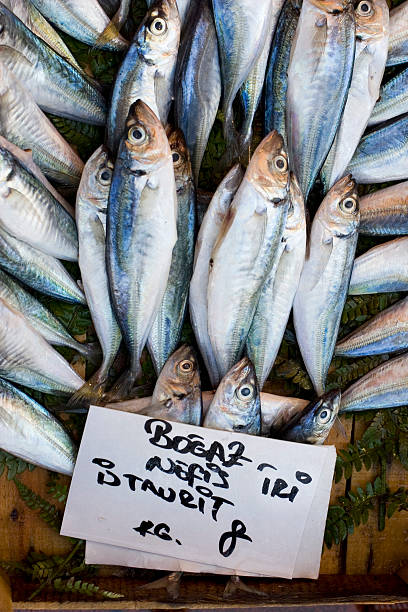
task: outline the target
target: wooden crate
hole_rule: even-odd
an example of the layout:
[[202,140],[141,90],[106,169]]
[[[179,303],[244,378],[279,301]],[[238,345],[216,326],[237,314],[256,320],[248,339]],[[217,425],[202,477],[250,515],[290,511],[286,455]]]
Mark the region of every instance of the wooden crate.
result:
[[[385,531],[378,533],[377,518],[374,511],[368,523],[360,528],[341,545],[323,552],[320,578],[316,581],[299,579],[291,581],[272,579],[253,580],[247,582],[266,593],[264,598],[241,592],[227,600],[222,597],[227,578],[220,576],[203,576],[187,575],[182,578],[179,598],[175,601],[170,599],[165,590],[139,590],[150,579],[118,577],[118,569],[104,569],[103,576],[93,581],[107,589],[125,594],[125,600],[98,602],[72,595],[43,591],[35,602],[27,602],[34,588],[32,584],[13,578],[9,587],[6,579],[0,578],[0,612],[12,611],[11,600],[15,608],[46,610],[70,609],[74,610],[97,609],[113,610],[236,607],[267,607],[283,605],[304,605],[344,603],[389,603],[408,602],[408,571],[403,569],[408,560],[408,521],[406,513],[396,513],[386,524]],[[72,546],[68,539],[57,535],[26,507],[19,497],[14,483],[7,481],[4,475],[0,480],[0,560],[19,560],[25,557],[30,547],[48,554],[65,554]],[[38,469],[31,473],[25,473],[20,476],[21,480],[39,494],[45,495],[48,475],[44,470]],[[406,473],[401,466],[394,464],[388,467],[387,480],[392,490],[406,483]],[[351,476],[351,490],[375,478],[376,471],[362,471]],[[341,436],[333,434],[327,443],[335,443],[338,448],[346,445],[348,440]],[[333,486],[332,500],[345,492],[345,481]],[[351,435],[353,420],[343,421],[347,434]],[[359,431],[357,422],[353,426]]]

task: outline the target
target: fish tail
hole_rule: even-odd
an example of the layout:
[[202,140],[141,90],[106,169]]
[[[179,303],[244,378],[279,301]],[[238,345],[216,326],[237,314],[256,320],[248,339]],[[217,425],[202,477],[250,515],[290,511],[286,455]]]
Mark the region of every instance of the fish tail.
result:
[[100,361],[101,355],[101,349],[98,342],[91,343],[87,343],[83,344],[78,342],[76,346],[76,350],[91,362],[91,363],[96,364]]
[[124,372],[119,378],[110,390],[106,395],[107,401],[109,403],[121,401],[132,398],[134,394],[132,394],[136,379],[139,373],[140,372],[135,372],[131,369]]
[[104,377],[102,377],[99,369],[87,382],[71,396],[67,403],[66,408],[69,410],[88,407],[92,404],[103,405],[104,392],[105,382]]

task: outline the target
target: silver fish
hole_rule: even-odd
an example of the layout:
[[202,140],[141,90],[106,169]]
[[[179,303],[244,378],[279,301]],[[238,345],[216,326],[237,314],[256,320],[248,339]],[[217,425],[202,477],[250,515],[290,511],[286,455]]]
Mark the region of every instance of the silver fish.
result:
[[131,107],[127,123],[127,129],[121,142],[113,176],[108,206],[107,227],[107,266],[113,307],[131,358],[130,371],[126,386],[130,388],[139,372],[141,355],[165,292],[171,264],[173,248],[177,239],[177,200],[172,155],[165,131],[157,117],[143,101],[139,100]]
[[340,340],[336,345],[335,354],[341,356],[354,357],[374,355],[394,352],[408,349],[408,299],[407,297],[381,312]]
[[355,22],[352,4],[347,0],[304,0],[292,48],[288,76],[286,121],[289,155],[294,172],[297,177],[306,201],[310,190],[326,158],[338,129],[350,84],[354,60],[355,46]]
[[36,104],[29,91],[24,89],[16,77],[0,61],[0,129],[3,136],[8,140],[22,149],[31,149],[33,161],[37,164],[47,177],[61,186],[70,188],[78,185],[83,168],[82,161]]
[[196,242],[193,274],[190,284],[189,304],[190,310],[190,317],[196,339],[213,387],[215,388],[219,382],[220,376],[208,332],[208,316],[207,295],[209,272],[209,265],[212,251],[229,208],[243,177],[243,172],[240,165],[236,164],[228,173],[216,190],[203,219]]
[[406,1],[391,10],[390,15],[390,28],[389,49],[387,62],[387,66],[391,66],[407,62],[408,60],[408,2]]
[[253,366],[249,359],[245,357],[240,361],[224,376],[219,385],[203,422],[203,426],[209,428],[257,435],[261,434],[261,408],[259,388]]
[[408,234],[408,180],[407,182],[396,184],[381,190],[376,191],[360,198],[360,222],[359,233],[369,235],[389,235]]
[[291,173],[289,194],[290,206],[281,243],[277,245],[278,254],[275,264],[269,274],[262,288],[259,300],[246,342],[247,353],[254,365],[260,388],[262,389],[276,359],[287,323],[299,282],[302,269],[304,264],[306,247],[306,222],[303,196],[295,176]]
[[61,30],[73,37],[89,45],[113,51],[118,51],[125,50],[128,45],[127,41],[122,37],[103,10],[97,0],[30,0],[44,16]]
[[8,233],[47,254],[63,260],[78,261],[78,240],[75,222],[71,216],[37,178],[6,149],[0,146],[0,224]]
[[[190,5],[197,3],[197,0],[177,0],[177,6],[179,13],[182,26],[183,25],[190,9]],[[150,8],[155,0],[146,0],[147,6]]]
[[294,322],[296,334],[303,360],[317,394],[324,394],[327,375],[333,354],[351,274],[358,235],[359,214],[356,184],[349,174],[336,183],[325,197],[314,218],[309,241],[309,252],[303,268],[293,307]]
[[99,125],[104,125],[106,120],[106,105],[102,94],[79,71],[47,45],[43,40],[34,34],[12,13],[5,6],[0,3],[0,25],[2,29],[0,39],[0,60],[26,87],[42,110],[56,115]]
[[400,291],[408,291],[408,237],[402,237],[376,246],[370,249],[365,253],[357,258],[354,263],[349,290],[349,294],[354,295]]
[[74,371],[66,360],[33,328],[27,322],[23,315],[6,304],[4,300],[0,299],[0,311],[2,323],[0,331],[0,376],[21,385],[47,393],[56,394],[70,394],[77,390],[84,382],[80,376]]
[[191,166],[189,155],[182,132],[178,129],[168,129],[168,139],[172,153],[177,195],[177,241],[173,249],[172,258],[166,289],[160,306],[148,336],[147,345],[156,373],[159,374],[164,365],[179,343],[186,312],[189,286],[192,273],[194,251],[195,229],[195,192]]
[[109,372],[120,346],[121,338],[121,333],[112,308],[109,289],[109,282],[105,264],[106,254],[106,218],[108,201],[113,171],[113,165],[104,146],[100,146],[89,159],[85,166],[77,194],[76,207],[76,217],[79,241],[79,263],[84,291],[91,314],[97,337],[102,348],[103,360],[99,368],[92,377],[70,400],[71,405],[87,402],[97,401],[101,397]]
[[375,104],[378,98],[388,51],[389,23],[389,10],[386,0],[361,0],[355,8],[356,24],[356,50],[352,77],[341,121],[334,141],[322,170],[322,177],[327,191],[343,176],[365,130]]
[[381,87],[378,100],[371,115],[368,125],[376,125],[404,114],[408,112],[408,97],[407,93],[408,85],[408,69],[406,69],[395,76]]
[[228,211],[211,256],[207,298],[208,302],[208,331],[218,366],[220,375],[224,376],[243,354],[248,333],[257,305],[262,287],[279,254],[278,249],[285,225],[288,208],[288,181],[289,177],[287,156],[282,139],[276,132],[272,132],[260,144],[254,153],[240,186]]
[[317,400],[310,403],[301,413],[294,416],[279,432],[271,431],[271,437],[278,437],[281,439],[300,443],[317,444],[323,444],[330,432],[334,424],[340,409],[341,394],[340,391],[330,391]]
[[7,382],[0,379],[0,448],[30,463],[46,469],[68,475],[72,474],[76,458],[76,447],[67,432],[51,413],[27,395]]
[[164,125],[167,119],[173,97],[174,74],[175,70],[180,33],[180,20],[175,0],[157,0],[151,7],[137,31],[126,55],[118,71],[113,90],[107,125],[107,144],[112,152],[116,152],[124,130],[130,106],[138,99],[143,100],[160,119]]
[[408,402],[408,352],[389,360],[373,369],[353,384],[343,392],[340,412],[372,410],[402,406],[406,406]]

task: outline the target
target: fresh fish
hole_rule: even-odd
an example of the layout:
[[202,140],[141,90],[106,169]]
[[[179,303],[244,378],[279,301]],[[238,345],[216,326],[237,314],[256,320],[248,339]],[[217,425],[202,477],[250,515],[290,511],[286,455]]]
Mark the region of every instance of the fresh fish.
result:
[[402,406],[406,406],[408,402],[408,352],[385,362],[373,369],[353,384],[343,392],[342,397],[340,412],[372,410]]
[[288,181],[289,177],[287,156],[281,136],[273,131],[258,146],[249,164],[244,177],[225,218],[211,256],[208,286],[208,331],[218,366],[220,376],[224,376],[240,358],[244,350],[247,337],[257,305],[262,287],[279,254],[278,247],[281,241],[288,210]]
[[387,62],[387,66],[391,66],[403,63],[408,62],[408,2],[406,1],[392,9],[390,13],[390,28],[389,49]]
[[121,51],[126,49],[128,45],[127,41],[121,36],[100,5],[96,0],[30,0],[42,14],[62,31],[79,40],[89,45],[112,51]]
[[77,194],[76,209],[76,217],[79,240],[79,263],[84,291],[97,336],[102,349],[103,359],[99,368],[80,390],[71,397],[70,404],[75,405],[95,402],[100,399],[110,370],[120,346],[121,338],[121,333],[112,308],[109,290],[109,282],[105,264],[106,256],[106,216],[113,171],[113,165],[104,146],[100,146],[86,163]]
[[265,135],[275,129],[280,133],[284,140],[285,146],[287,146],[286,125],[286,110],[287,76],[292,45],[300,15],[300,10],[295,0],[287,0],[284,4],[275,31],[268,62],[265,81]]
[[0,3],[0,25],[1,29],[0,46],[0,61],[23,83],[42,110],[56,115],[99,125],[104,125],[106,120],[106,105],[102,94],[81,73],[34,34],[12,13],[5,6]]
[[50,412],[27,395],[7,382],[0,379],[0,448],[30,463],[46,469],[64,474],[71,475],[73,471],[76,458],[76,447],[64,428]]
[[194,177],[197,185],[202,160],[209,136],[216,117],[221,95],[221,77],[218,53],[217,40],[211,6],[211,0],[203,0],[200,6],[200,10],[189,11],[187,19],[181,40],[177,64],[175,82],[177,86],[175,90],[175,112],[176,122],[183,132],[190,152]]
[[360,222],[359,233],[369,235],[389,235],[408,234],[408,180],[407,182],[396,184],[381,190],[376,191],[365,196],[360,199]]
[[[190,5],[191,5],[195,3],[197,4],[197,0],[177,0],[176,4],[178,9],[181,22],[182,26],[188,14]],[[149,9],[152,5],[154,0],[146,0],[146,2]]]
[[147,416],[199,426],[202,418],[201,384],[197,358],[194,351],[190,346],[183,345],[172,354],[165,364],[159,376],[155,386],[150,406],[144,408],[140,413]]
[[341,395],[340,391],[330,391],[317,400],[310,403],[301,413],[296,415],[275,435],[274,429],[271,432],[271,437],[278,437],[283,440],[291,441],[300,443],[317,444],[323,444],[330,432],[339,412],[340,407]]
[[0,227],[0,267],[26,285],[42,293],[68,302],[86,304],[85,297],[78,285],[70,276],[61,262],[53,257],[42,252],[13,237]]
[[215,356],[208,333],[208,316],[207,293],[211,254],[230,206],[243,177],[243,172],[240,165],[236,164],[228,173],[218,187],[209,205],[202,222],[195,246],[194,268],[190,286],[189,303],[190,317],[196,340],[208,372],[212,386],[216,388],[221,378],[218,369]]
[[234,124],[232,104],[241,86],[248,77],[263,49],[269,26],[269,16],[272,10],[273,4],[271,0],[258,0],[255,11],[253,0],[212,0],[220,56],[223,90],[222,110],[224,115],[224,134],[227,142],[231,142],[231,136],[234,132]]
[[408,237],[401,237],[376,246],[370,249],[362,255],[356,258],[353,268],[349,289],[349,294],[354,295],[368,294],[386,292],[408,291]]
[[168,132],[168,139],[172,154],[177,194],[177,234],[178,238],[173,250],[170,270],[166,288],[162,301],[148,336],[147,345],[156,373],[160,373],[164,365],[179,344],[186,311],[189,288],[193,264],[195,236],[195,192],[191,166],[189,155],[183,135],[179,128]]
[[165,292],[172,258],[172,251],[177,239],[177,200],[172,155],[165,131],[156,115],[143,101],[139,100],[131,107],[127,123],[127,130],[121,142],[113,176],[108,206],[107,225],[107,266],[113,307],[131,358],[130,372],[127,381],[127,388],[131,387],[140,370],[140,357]]
[[393,119],[408,112],[408,69],[406,69],[395,76],[384,85],[382,87],[379,94],[378,100],[371,115],[368,125],[370,126],[378,124],[390,119]]
[[80,376],[73,370],[69,364],[35,329],[31,327],[22,314],[7,305],[5,301],[0,298],[0,311],[2,323],[0,331],[0,376],[16,383],[42,392],[54,394],[70,394],[77,390],[84,382]]
[[[102,39],[107,32],[113,32],[113,24],[119,33],[128,18],[131,4],[131,0],[121,0],[112,2],[112,0],[98,0],[98,2],[102,7],[105,12],[111,19],[111,23],[106,27],[104,31],[99,37],[98,42]],[[127,40],[126,45],[128,46]]]
[[346,299],[358,236],[359,213],[357,192],[355,181],[348,175],[336,183],[327,194],[314,217],[309,242],[309,252],[303,268],[298,289],[294,301],[293,312],[296,335],[304,363],[317,394],[324,394],[327,375],[334,351],[344,305]]
[[28,90],[24,89],[12,72],[11,73],[0,60],[0,131],[5,138],[22,149],[31,149],[33,161],[37,164],[47,177],[62,187],[72,188],[78,185],[83,167],[82,161],[36,104]]
[[291,173],[289,194],[290,206],[281,242],[277,247],[278,254],[276,258],[276,262],[266,279],[261,291],[259,300],[246,342],[248,356],[254,365],[260,388],[262,389],[276,359],[287,323],[298,285],[305,258],[306,244],[306,223],[304,203],[301,191],[295,176]]
[[180,20],[175,0],[157,0],[151,7],[138,29],[117,74],[113,90],[107,125],[107,144],[112,152],[116,152],[123,134],[130,106],[139,99],[143,100],[160,119],[164,125],[167,119],[173,97],[173,87],[174,75],[180,36]]
[[340,340],[336,345],[335,354],[341,356],[354,357],[367,356],[394,352],[408,349],[408,298],[406,298],[379,313],[368,321]]
[[322,177],[326,190],[330,189],[336,181],[342,178],[365,130],[375,104],[378,98],[388,51],[389,25],[389,10],[386,0],[360,0],[355,9],[356,27],[356,46],[354,66],[351,81],[343,114],[335,139],[322,170]]
[[355,21],[353,7],[349,0],[304,0],[292,48],[288,74],[286,124],[289,154],[293,170],[298,179],[306,201],[310,190],[328,154],[338,129],[348,92],[353,68],[355,48]]
[[224,376],[219,385],[203,422],[203,426],[209,428],[257,435],[261,434],[261,406],[259,389],[254,368],[249,359],[245,357],[240,361]]
[[63,260],[78,261],[78,240],[75,222],[71,216],[36,177],[6,149],[0,146],[0,224],[8,233],[47,254]]
[[408,178],[408,117],[403,117],[391,123],[368,134],[362,138],[347,169],[353,176],[358,183],[381,183],[402,180]]
[[58,346],[67,346],[82,354],[87,358],[91,360],[95,360],[95,346],[88,344],[83,344],[74,339],[54,315],[40,302],[20,285],[4,272],[0,269],[0,298],[9,306],[20,312],[31,326],[45,338],[50,344]]

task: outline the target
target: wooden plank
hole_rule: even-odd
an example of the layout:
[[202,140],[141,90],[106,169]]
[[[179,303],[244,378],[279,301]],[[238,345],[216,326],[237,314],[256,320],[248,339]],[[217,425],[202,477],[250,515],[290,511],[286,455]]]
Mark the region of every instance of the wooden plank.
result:
[[12,612],[12,600],[10,586],[8,577],[0,571],[0,610],[3,612]]

